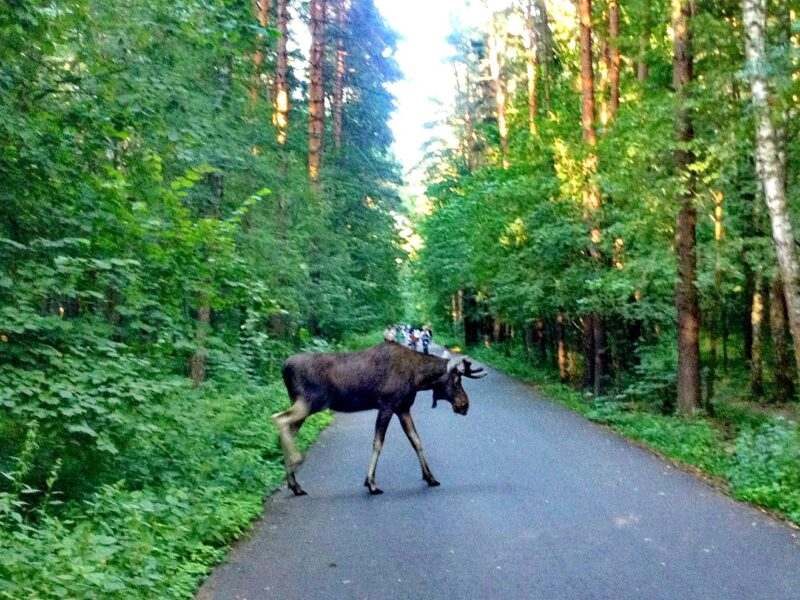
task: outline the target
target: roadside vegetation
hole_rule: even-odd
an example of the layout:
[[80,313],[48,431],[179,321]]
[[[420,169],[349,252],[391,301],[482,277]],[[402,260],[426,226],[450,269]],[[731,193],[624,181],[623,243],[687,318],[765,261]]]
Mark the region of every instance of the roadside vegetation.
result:
[[[395,37],[369,0],[349,1],[347,19],[336,20],[346,3],[328,2],[328,29],[319,28],[322,3],[173,0],[3,2],[0,11],[0,500],[0,598],[186,598],[261,510],[263,499],[283,478],[280,449],[269,416],[288,403],[279,372],[282,361],[295,351],[341,347],[345,336],[379,327],[397,318],[399,263],[404,257],[394,229],[399,169],[389,154],[391,97],[383,85],[400,76],[392,57]],[[304,426],[300,437],[307,445],[329,418],[321,414]],[[314,48],[292,49],[291,35],[309,27]],[[320,98],[331,98],[328,112],[320,110]]]
[[511,0],[492,4],[471,27],[455,27],[450,37],[452,69],[457,82],[455,101],[440,122],[453,135],[432,140],[426,161],[428,210],[417,222],[424,244],[409,269],[427,290],[410,299],[421,318],[433,322],[437,342],[447,338],[508,371],[537,382],[548,393],[590,418],[725,481],[735,496],[781,512],[796,522],[800,516],[800,435],[797,398],[800,339],[796,224],[800,216],[800,121],[792,117],[800,89],[796,2],[654,0]]

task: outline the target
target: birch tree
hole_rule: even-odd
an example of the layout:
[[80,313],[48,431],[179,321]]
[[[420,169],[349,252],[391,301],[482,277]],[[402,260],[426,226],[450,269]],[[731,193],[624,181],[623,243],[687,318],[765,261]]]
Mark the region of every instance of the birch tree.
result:
[[795,246],[795,239],[788,209],[785,182],[785,165],[782,160],[778,140],[783,136],[774,123],[770,111],[770,94],[767,76],[766,24],[767,18],[766,0],[743,0],[743,14],[746,37],[746,58],[756,122],[756,168],[770,217],[772,235],[787,308],[789,325],[793,340],[797,369],[800,374],[800,284],[798,280],[800,273]]

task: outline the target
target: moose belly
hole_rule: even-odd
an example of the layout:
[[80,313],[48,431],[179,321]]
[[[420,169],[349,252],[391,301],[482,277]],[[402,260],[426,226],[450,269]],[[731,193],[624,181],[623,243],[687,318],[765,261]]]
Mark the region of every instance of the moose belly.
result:
[[377,402],[375,398],[367,395],[358,394],[349,396],[337,396],[331,399],[329,408],[334,411],[339,412],[349,413],[375,409],[377,408]]

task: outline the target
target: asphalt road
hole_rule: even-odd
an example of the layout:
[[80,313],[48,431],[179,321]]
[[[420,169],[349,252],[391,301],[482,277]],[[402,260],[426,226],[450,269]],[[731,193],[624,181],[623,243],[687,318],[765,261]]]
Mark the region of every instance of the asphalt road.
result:
[[443,403],[432,411],[429,393],[419,394],[413,412],[431,467],[442,486],[429,489],[420,478],[418,462],[396,419],[391,423],[376,477],[385,494],[371,497],[362,485],[370,455],[375,413],[339,415],[312,450],[297,477],[310,496],[294,498],[285,489],[268,500],[264,517],[207,581],[197,597],[202,600],[432,599],[648,599],[800,600],[800,540],[798,532],[748,506],[735,502],[696,479],[574,414],[538,397],[531,388],[493,371],[483,380],[465,382],[472,403],[468,417],[457,416]]

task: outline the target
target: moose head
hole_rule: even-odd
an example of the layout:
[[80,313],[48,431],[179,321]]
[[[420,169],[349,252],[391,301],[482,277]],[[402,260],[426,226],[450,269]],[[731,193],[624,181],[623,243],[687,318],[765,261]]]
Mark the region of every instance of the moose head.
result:
[[473,379],[480,379],[488,374],[481,368],[473,369],[470,360],[452,358],[448,361],[446,373],[441,380],[433,385],[433,408],[436,408],[438,400],[444,400],[450,402],[455,413],[463,415],[467,414],[469,407],[469,399],[461,383],[462,377]]

